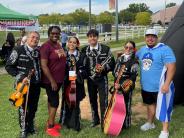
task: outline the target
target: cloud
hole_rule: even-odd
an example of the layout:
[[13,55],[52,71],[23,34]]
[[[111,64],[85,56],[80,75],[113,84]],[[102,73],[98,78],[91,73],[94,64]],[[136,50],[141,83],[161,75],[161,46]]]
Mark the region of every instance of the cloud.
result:
[[[2,4],[9,8],[18,12],[21,12],[27,14],[32,14],[36,15],[49,13],[61,13],[61,14],[73,12],[77,9],[82,8],[86,10],[87,11],[89,11],[89,1],[87,0],[42,0],[1,0],[1,4]],[[157,10],[163,9],[165,4],[165,0],[122,0],[118,0],[119,8],[118,6],[119,11],[127,8],[129,4],[134,3],[146,3],[149,8],[154,12],[159,11]],[[98,13],[108,10],[109,12],[109,5],[108,1],[110,0],[91,0],[92,3],[91,8],[92,8],[91,12],[94,14],[100,14]],[[178,5],[182,3],[182,0],[167,0],[167,3],[169,3],[173,2],[178,4]]]

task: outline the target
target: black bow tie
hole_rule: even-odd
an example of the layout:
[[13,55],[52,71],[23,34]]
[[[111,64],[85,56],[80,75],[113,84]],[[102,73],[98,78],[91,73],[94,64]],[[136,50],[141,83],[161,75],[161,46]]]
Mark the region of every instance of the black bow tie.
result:
[[97,50],[96,49],[92,49],[91,52],[90,52],[92,57],[96,57],[98,54]]

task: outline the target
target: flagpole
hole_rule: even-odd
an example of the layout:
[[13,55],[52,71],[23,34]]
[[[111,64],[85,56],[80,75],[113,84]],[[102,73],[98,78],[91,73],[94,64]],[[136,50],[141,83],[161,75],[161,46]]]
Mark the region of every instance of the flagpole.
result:
[[116,40],[117,42],[119,38],[118,27],[118,0],[115,1],[116,12],[116,16],[115,20],[116,24]]
[[89,0],[89,30],[91,30],[91,0]]

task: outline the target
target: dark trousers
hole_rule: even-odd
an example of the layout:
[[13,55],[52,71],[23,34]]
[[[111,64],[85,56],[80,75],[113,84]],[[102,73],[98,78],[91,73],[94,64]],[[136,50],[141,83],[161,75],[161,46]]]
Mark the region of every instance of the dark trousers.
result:
[[124,95],[123,93],[125,102],[126,110],[126,115],[123,126],[125,128],[129,128],[131,125],[131,116],[132,112],[131,109],[132,95],[132,91],[129,92],[125,94]]
[[[18,111],[19,113],[19,122],[21,129],[21,131],[25,131],[29,129],[31,127],[33,127],[34,120],[36,111],[37,111],[38,101],[39,101],[40,89],[40,84],[30,84],[28,99],[27,107],[26,118],[25,117],[25,112],[26,96],[28,95],[24,95],[24,101],[22,105],[23,106],[20,106]],[[25,119],[25,123],[24,125],[24,121]]]
[[94,122],[99,122],[98,107],[97,96],[97,92],[99,95],[100,106],[101,116],[101,125],[103,125],[104,114],[106,109],[108,105],[108,81],[107,76],[104,76],[103,78],[93,81],[90,79],[87,80],[88,89],[90,104],[91,104],[92,118]]
[[80,102],[77,101],[76,103],[76,107],[72,108],[70,108],[65,100],[66,99],[63,99],[61,108],[60,121],[61,124],[67,126],[67,128],[71,128],[77,131],[81,130],[80,129]]

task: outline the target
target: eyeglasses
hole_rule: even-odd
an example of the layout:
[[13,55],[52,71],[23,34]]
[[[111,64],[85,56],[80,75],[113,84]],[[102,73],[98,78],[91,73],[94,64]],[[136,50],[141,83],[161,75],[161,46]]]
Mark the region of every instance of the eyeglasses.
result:
[[60,35],[60,33],[52,32],[50,33],[53,35]]
[[131,50],[135,48],[134,47],[124,46],[125,49],[127,50],[127,49]]

